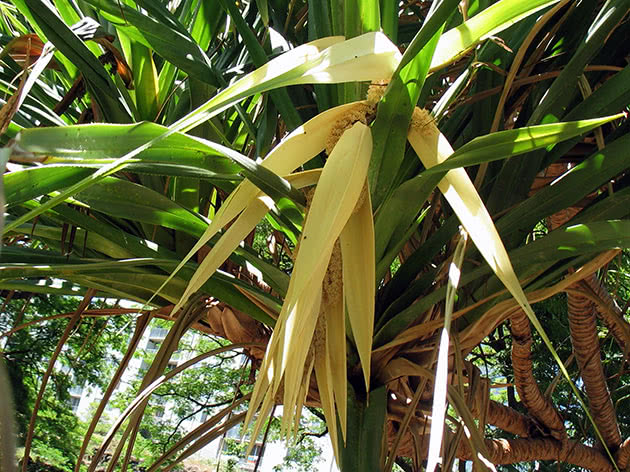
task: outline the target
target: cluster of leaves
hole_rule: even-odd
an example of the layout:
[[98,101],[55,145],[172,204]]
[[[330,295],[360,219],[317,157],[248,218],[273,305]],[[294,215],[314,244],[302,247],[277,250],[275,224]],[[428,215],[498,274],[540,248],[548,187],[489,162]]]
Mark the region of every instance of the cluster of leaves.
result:
[[[412,411],[425,386],[433,382],[433,351],[443,324],[463,343],[456,356],[470,351],[521,305],[558,361],[569,357],[561,310],[539,309],[537,315],[557,330],[548,337],[528,303],[518,278],[527,292],[549,298],[557,285],[602,251],[629,245],[627,165],[628,122],[618,113],[628,106],[628,43],[630,0],[572,2],[548,0],[389,2],[373,0],[338,1],[162,2],[143,0],[118,2],[17,0],[0,20],[4,33],[33,32],[56,47],[54,67],[45,68],[43,49],[37,67],[38,80],[12,85],[22,71],[9,52],[1,87],[14,94],[6,107],[3,157],[14,159],[5,178],[8,214],[0,288],[45,291],[54,289],[41,283],[59,275],[80,294],[89,288],[161,307],[184,307],[172,331],[174,339],[196,323],[185,302],[193,292],[220,300],[232,309],[214,327],[221,335],[275,332],[283,341],[271,345],[275,356],[263,366],[307,357],[320,309],[313,309],[335,240],[346,227],[346,219],[332,213],[341,207],[351,214],[357,201],[341,201],[350,178],[343,174],[316,183],[336,201],[320,200],[320,221],[308,223],[325,229],[307,241],[302,233],[305,198],[289,181],[294,170],[318,169],[338,160],[320,156],[340,109],[299,131],[300,123],[321,112],[363,97],[366,87],[355,81],[392,78],[360,128],[362,169],[351,181],[355,195],[367,182],[371,200],[362,203],[370,236],[360,235],[342,248],[368,258],[344,265],[344,301],[336,305],[342,315],[326,319],[344,321],[346,307],[352,330],[328,329],[324,356],[314,355],[319,390],[309,397],[311,367],[291,364],[292,385],[283,384],[286,397],[319,398],[334,436],[337,407],[346,441],[338,457],[344,470],[361,470],[375,463],[390,471],[398,450],[382,451],[383,444],[399,443],[412,417],[420,426],[406,436],[407,450],[419,469],[429,419],[423,410]],[[456,306],[447,267],[455,252],[460,222],[478,248],[467,250]],[[587,208],[573,225],[541,235],[541,221],[576,204]],[[570,390],[558,387],[560,410],[571,422],[570,434],[587,429]],[[563,179],[532,194],[539,172],[567,159]],[[499,359],[510,345],[505,326],[479,353]],[[115,76],[96,59],[102,52],[91,37],[118,50]],[[287,168],[258,160],[292,129],[299,132],[279,145]],[[558,371],[548,363],[534,365],[543,387],[555,379]],[[300,251],[308,262],[299,272],[283,249],[295,249],[301,236]],[[338,34],[357,42],[326,38],[302,57],[297,45]],[[268,410],[283,379],[281,371],[266,397],[257,397]],[[587,459],[604,461],[589,432]],[[421,120],[411,120],[416,104],[432,110]],[[604,123],[593,141],[578,136]],[[248,269],[253,265],[268,285],[257,284]],[[143,389],[163,373],[153,371],[142,380]],[[67,97],[78,82],[88,94]],[[483,451],[486,437],[474,436],[475,448]],[[89,120],[89,114],[103,125],[72,126]],[[614,365],[621,356],[603,344]],[[383,422],[394,437],[382,442]],[[509,412],[521,408],[508,393]],[[83,30],[96,20],[100,26],[90,35]],[[244,313],[266,326],[247,324]],[[155,394],[176,397],[166,386]],[[454,309],[461,310],[456,324],[450,318]],[[518,304],[501,292],[506,285]],[[74,104],[62,110],[56,106],[63,101]],[[538,421],[540,412],[524,407]],[[468,431],[476,432],[469,413]],[[291,309],[305,302],[308,310]]]

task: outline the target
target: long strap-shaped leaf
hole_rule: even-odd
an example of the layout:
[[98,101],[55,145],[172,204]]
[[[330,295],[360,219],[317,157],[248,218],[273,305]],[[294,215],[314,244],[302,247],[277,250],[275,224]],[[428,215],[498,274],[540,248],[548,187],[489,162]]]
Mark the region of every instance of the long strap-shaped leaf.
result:
[[[540,322],[533,311],[516,275],[501,239],[487,210],[468,175],[462,167],[449,171],[438,186],[482,255],[497,276],[509,291],[535,327],[569,383],[580,404],[589,418],[600,440],[601,436],[583,400]],[[454,152],[449,142],[438,130],[427,111],[416,108],[408,136],[409,141],[425,166],[429,168],[444,162]],[[614,465],[614,460],[607,449],[607,451]]]
[[[191,294],[198,290],[215,272],[253,229],[273,206],[271,199],[258,191],[258,197],[253,199],[224,234],[203,261],[195,272],[181,298],[173,309],[174,313],[184,304]],[[314,184],[319,176],[319,171],[307,171],[306,173],[294,174],[286,177],[296,182],[298,188]],[[174,271],[160,289],[175,275]],[[183,267],[182,262],[177,267]]]
[[104,177],[123,169],[131,159],[160,141],[177,132],[190,130],[243,99],[253,95],[284,86],[307,83],[337,83],[347,81],[389,79],[400,59],[400,54],[396,46],[381,33],[369,33],[344,42],[342,37],[325,38],[306,44],[276,58],[241,79],[171,126],[167,132],[141,145],[100,169],[88,177],[62,191],[56,196],[8,224],[4,231],[16,227],[64,201],[69,197],[88,187]]
[[560,0],[503,0],[495,3],[459,26],[448,31],[441,36],[432,60],[431,66],[433,70],[441,68],[464,54],[478,42],[504,30],[521,19],[555,3]]
[[459,282],[467,238],[466,232],[462,230],[460,239],[456,247],[449,270],[444,320],[439,347],[434,387],[431,428],[428,455],[427,472],[433,472],[437,466],[443,437],[446,408],[446,403],[448,380],[448,365],[450,338],[450,328],[456,292]]
[[363,371],[367,391],[369,391],[371,352],[373,338],[374,318],[374,309],[376,290],[374,227],[370,194],[368,190],[361,206],[356,209],[348,221],[340,237],[343,266],[343,286],[349,320]]
[[625,114],[621,113],[612,116],[571,122],[564,122],[533,126],[497,132],[478,137],[467,143],[457,150],[444,162],[427,170],[427,174],[439,173],[446,170],[486,163],[527,153],[533,150],[543,148],[588,132],[613,120],[622,118]]

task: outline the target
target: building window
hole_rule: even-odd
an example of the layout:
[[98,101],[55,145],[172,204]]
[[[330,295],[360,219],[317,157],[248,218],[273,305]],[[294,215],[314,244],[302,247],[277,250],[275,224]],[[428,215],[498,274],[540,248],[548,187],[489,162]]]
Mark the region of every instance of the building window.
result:
[[240,431],[240,426],[237,425],[229,430],[226,435],[227,438],[240,440],[241,436]]
[[155,339],[164,339],[168,333],[168,329],[164,328],[152,327],[150,333],[150,338]]
[[72,396],[71,398],[70,396],[70,405],[72,409],[72,411],[76,413],[77,410],[80,402],[80,397],[76,396]]

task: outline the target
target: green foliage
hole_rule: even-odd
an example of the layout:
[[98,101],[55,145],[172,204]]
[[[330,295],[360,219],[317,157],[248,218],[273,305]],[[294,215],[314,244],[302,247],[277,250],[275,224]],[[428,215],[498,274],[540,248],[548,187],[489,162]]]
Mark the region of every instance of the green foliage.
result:
[[322,450],[316,444],[311,437],[305,436],[301,438],[298,444],[288,447],[287,452],[283,459],[283,463],[273,467],[274,472],[281,472],[285,470],[299,472],[307,472],[312,470],[316,463],[323,461],[321,456]]
[[[84,318],[65,345],[42,401],[35,426],[33,450],[36,454],[58,467],[73,468],[82,438],[78,419],[71,411],[69,390],[74,386],[93,385],[100,388],[105,388],[113,371],[112,367],[125,343],[129,325],[127,317]],[[5,341],[4,354],[13,391],[19,442],[23,442],[40,385],[41,378],[47,367],[48,360],[54,351],[67,323],[67,318],[49,320],[15,332]],[[14,298],[5,304],[3,315],[0,319],[0,332],[5,332],[27,322],[36,321],[48,315],[74,312],[80,300],[76,298],[45,295],[34,295],[23,298]]]
[[[296,440],[291,442],[284,442],[287,449],[281,463],[275,465],[273,470],[278,472],[287,471],[305,472],[312,470],[313,466],[322,460],[322,450],[315,441],[313,437],[322,437],[327,434],[326,424],[320,417],[313,413],[313,408],[304,412],[300,420],[300,424]],[[280,421],[274,417],[271,422],[268,441],[285,441],[280,434]]]
[[[230,351],[184,371],[156,390],[151,397],[147,410],[140,427],[141,440],[136,455],[146,461],[155,460],[180,439],[186,431],[185,421],[198,419],[202,417],[210,417],[233,402],[234,396],[242,394],[238,387],[248,375],[248,369],[242,365],[243,357]],[[184,338],[180,344],[179,355],[193,355],[215,349],[221,345],[214,339],[197,335],[193,338]],[[116,394],[111,404],[122,412],[135,397],[145,371],[141,370],[128,388]],[[144,365],[149,365],[155,356],[155,352],[139,353]],[[160,322],[156,325],[162,324],[167,326],[171,323]]]
[[236,439],[226,438],[224,442],[223,452],[228,456],[234,456],[240,458],[244,458],[247,447],[247,444]]
[[273,227],[267,220],[263,220],[257,226],[252,247],[257,253],[261,259],[278,266],[282,271],[290,271],[293,265],[293,261],[286,249],[293,250],[294,246],[290,240],[280,233],[274,231]]
[[[78,298],[54,298],[46,293],[80,296],[91,287],[104,296],[133,300],[167,312],[178,301],[211,247],[217,248],[231,221],[202,244],[196,243],[245,179],[269,195],[270,212],[199,287],[199,296],[239,313],[202,327],[229,337],[255,332],[259,339],[270,338],[287,292],[303,221],[305,196],[284,178],[291,169],[275,173],[260,161],[291,131],[323,110],[364,97],[363,67],[350,67],[342,82],[327,67],[334,54],[317,53],[280,68],[278,59],[310,41],[333,35],[352,37],[381,28],[404,54],[374,113],[365,117],[374,141],[368,179],[375,224],[376,276],[368,288],[377,287],[372,345],[375,350],[372,381],[365,392],[355,337],[341,331],[340,343],[347,343],[346,379],[352,392],[350,442],[341,466],[376,471],[388,451],[381,451],[383,422],[396,432],[404,419],[393,414],[392,392],[408,401],[433,365],[432,353],[441,327],[435,324],[443,315],[446,280],[459,221],[437,186],[447,169],[465,167],[488,210],[526,292],[549,288],[604,250],[630,246],[628,159],[630,86],[628,0],[571,2],[506,0],[403,2],[369,0],[125,1],[16,0],[0,7],[0,44],[10,46],[2,57],[0,88],[8,104],[0,114],[6,129],[0,140],[10,161],[3,182],[7,206],[0,266],[0,289],[35,294],[6,304],[0,332],[45,315],[75,311]],[[126,317],[83,318],[64,347],[45,395],[36,427],[34,449],[64,468],[71,466],[83,428],[67,410],[69,386],[91,384],[105,390],[133,324]],[[180,374],[153,393],[140,425],[134,456],[153,461],[183,435],[183,419],[214,414],[251,390],[261,359],[254,356],[245,367],[241,357],[226,352]],[[509,351],[512,340],[503,314],[492,310],[507,299],[499,279],[472,245],[466,255],[455,310],[463,310],[450,332],[467,345],[461,350],[490,378],[510,384],[513,380]],[[44,369],[68,320],[55,319],[12,334],[2,346],[15,396],[19,431],[22,439]],[[590,446],[597,441],[586,415],[535,334],[532,371],[541,389],[553,387],[552,399],[566,422],[570,438]],[[427,171],[406,143],[415,105],[431,110],[444,138],[454,147],[454,158]],[[630,394],[623,353],[602,326],[599,335],[604,370],[624,438],[630,434]],[[558,295],[536,305],[536,313],[561,359],[568,360],[572,351],[564,296]],[[12,38],[31,32],[56,50],[51,67],[36,63],[26,84]],[[629,254],[625,252],[608,266],[606,285],[618,300],[630,300]],[[305,435],[284,459],[282,467],[303,470],[315,459],[310,435]],[[550,232],[543,221],[574,206],[584,210],[569,225]],[[225,341],[207,338],[194,342],[183,336],[179,349],[205,353]],[[490,395],[512,409],[529,414],[512,387]],[[570,162],[561,179],[538,190],[539,180],[552,164]],[[122,409],[131,402],[141,382],[136,378],[131,389],[118,395],[112,404]],[[320,169],[328,159],[320,153],[296,170]],[[306,419],[299,430],[322,435],[325,427]],[[417,365],[393,379],[389,377],[397,362]],[[76,24],[84,17],[93,18],[94,31],[80,30]],[[241,330],[242,314],[252,316],[255,331]],[[419,424],[429,421],[424,405],[415,412]],[[401,469],[420,468],[420,461],[399,461]],[[488,427],[487,438],[512,436]],[[277,421],[271,421],[270,440],[277,438]],[[423,331],[401,341],[408,329]],[[578,380],[578,368],[571,363],[569,373]],[[18,110],[11,107],[17,98],[25,98]],[[226,461],[223,468],[236,470],[238,464]],[[322,401],[321,390],[308,401]],[[154,354],[141,353],[148,364]]]
[[229,458],[226,462],[225,468],[225,472],[238,472],[237,465],[237,460],[233,458]]

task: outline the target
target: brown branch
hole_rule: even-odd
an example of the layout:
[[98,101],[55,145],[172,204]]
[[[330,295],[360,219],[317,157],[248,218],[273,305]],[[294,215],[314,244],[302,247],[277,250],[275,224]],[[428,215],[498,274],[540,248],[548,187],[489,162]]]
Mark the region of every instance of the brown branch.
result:
[[100,421],[102,415],[114,391],[134,354],[143,335],[152,317],[150,313],[144,313],[136,322],[135,329],[127,349],[114,374],[93,416],[84,438],[75,467],[75,472],[79,472],[91,438]]
[[623,316],[623,312],[616,303],[614,299],[596,276],[593,274],[583,280],[583,281],[596,297],[595,306],[599,317],[606,326],[617,342],[624,353],[630,345],[630,326]]
[[[613,472],[615,468],[604,453],[595,448],[570,440],[559,441],[552,438],[521,438],[517,439],[485,439],[485,443],[488,454],[487,460],[497,465],[502,464],[511,464],[545,460],[562,462],[599,472]],[[413,451],[413,434],[417,439],[416,443],[421,454],[426,455],[428,450],[429,438],[428,430],[425,425],[418,423],[410,425],[410,431],[405,436],[404,444],[399,451],[401,455],[412,457]],[[467,440],[461,440],[457,446],[456,455],[460,460],[472,460],[474,452]],[[387,431],[390,439],[396,428],[389,420]]]
[[532,341],[529,321],[525,314],[522,310],[517,310],[510,319],[513,339],[512,346],[512,362],[515,380],[515,385],[521,401],[532,417],[549,429],[551,435],[558,440],[566,439],[566,433],[563,421],[559,414],[547,398],[543,396],[533,375],[531,355],[531,349]]
[[619,470],[623,470],[627,468],[630,462],[630,439],[626,439],[621,445],[617,451],[615,455],[615,461]]
[[504,431],[523,437],[529,437],[536,434],[535,432],[538,426],[530,417],[522,414],[510,407],[491,400],[488,404],[488,409],[486,415],[486,423],[497,427]]
[[[495,401],[489,400],[485,415],[485,423],[496,427],[506,432],[526,438],[534,436],[540,436],[541,428],[535,420],[507,406]],[[409,429],[402,439],[397,455],[411,456],[413,452],[413,436],[422,436],[428,433],[429,429],[425,415],[430,405],[426,404],[419,405],[416,411],[416,416],[412,417]],[[390,445],[390,450],[393,445],[393,439],[397,434],[400,425],[407,410],[406,401],[399,399],[390,398],[388,402],[388,426]],[[471,412],[476,419],[482,416],[479,410],[480,402],[472,401]]]
[[[605,455],[597,449],[569,440],[563,442],[548,438],[538,438],[534,439],[486,439],[485,443],[489,454],[488,460],[494,464],[509,464],[539,460],[552,460],[560,462],[564,462],[595,471],[608,472],[614,471],[614,467]],[[457,451],[458,459],[472,460],[473,454],[468,441],[461,441]]]
[[34,433],[35,423],[48,381],[52,373],[57,360],[67,340],[72,333],[75,326],[80,319],[83,312],[89,305],[96,292],[92,287],[86,291],[86,293],[73,316],[69,321],[60,339],[54,352],[49,361],[47,369],[42,379],[38,395],[33,408],[24,446],[24,452],[22,464],[22,472],[26,472],[29,460]]
[[[597,280],[596,275],[592,274],[588,278],[590,283],[579,282],[571,286],[566,290],[568,297],[568,314],[571,337],[574,353],[578,363],[588,398],[593,419],[607,448],[614,451],[620,446],[621,438],[614,408],[606,382],[601,361],[600,347],[595,316],[595,303],[586,296],[596,294],[603,299],[607,296],[605,304],[613,307],[614,303],[606,291]],[[576,208],[568,208],[549,217],[548,221],[551,229],[557,228],[567,223],[580,211]],[[546,172],[548,176],[553,177],[561,174],[567,170],[566,164],[557,163],[549,167]],[[607,324],[617,327],[613,319],[615,314],[606,313]],[[617,330],[617,336],[622,334]]]
[[601,355],[595,315],[595,306],[589,299],[570,290],[568,294],[568,312],[569,324],[574,352],[576,357],[589,401],[589,405],[594,421],[597,426],[607,447],[614,451],[621,445],[621,438],[614,408],[606,382],[601,361]]
[[474,378],[481,375],[479,368],[473,365],[469,362],[465,362],[468,375],[468,391],[469,405],[471,413],[475,418],[482,419],[485,424],[489,424],[508,432],[523,437],[535,437],[541,435],[542,429],[534,419],[526,415],[520,413],[511,407],[489,399],[489,383],[476,381]]
[[[513,90],[517,90],[521,86],[539,82],[557,77],[563,70],[556,70],[524,77],[520,75],[513,83]],[[455,109],[467,104],[472,104],[494,95],[501,93],[503,86],[497,86],[469,96],[454,104],[448,111],[452,113]],[[599,65],[586,66],[584,71],[606,71],[617,72],[622,69],[617,66]]]
[[[189,300],[182,309],[161,345],[152,363],[140,384],[139,391],[144,390],[160,376],[165,370],[173,352],[177,349],[180,340],[186,331],[201,320],[207,312],[209,299],[195,294]],[[121,471],[126,471],[144,412],[149,400],[145,399],[140,407],[132,415],[119,443],[113,453],[106,471],[111,472],[117,464],[126,444],[127,448],[122,460]],[[97,454],[93,457],[88,469],[89,472],[93,472],[97,466],[98,461],[105,451],[107,446],[104,442]]]

